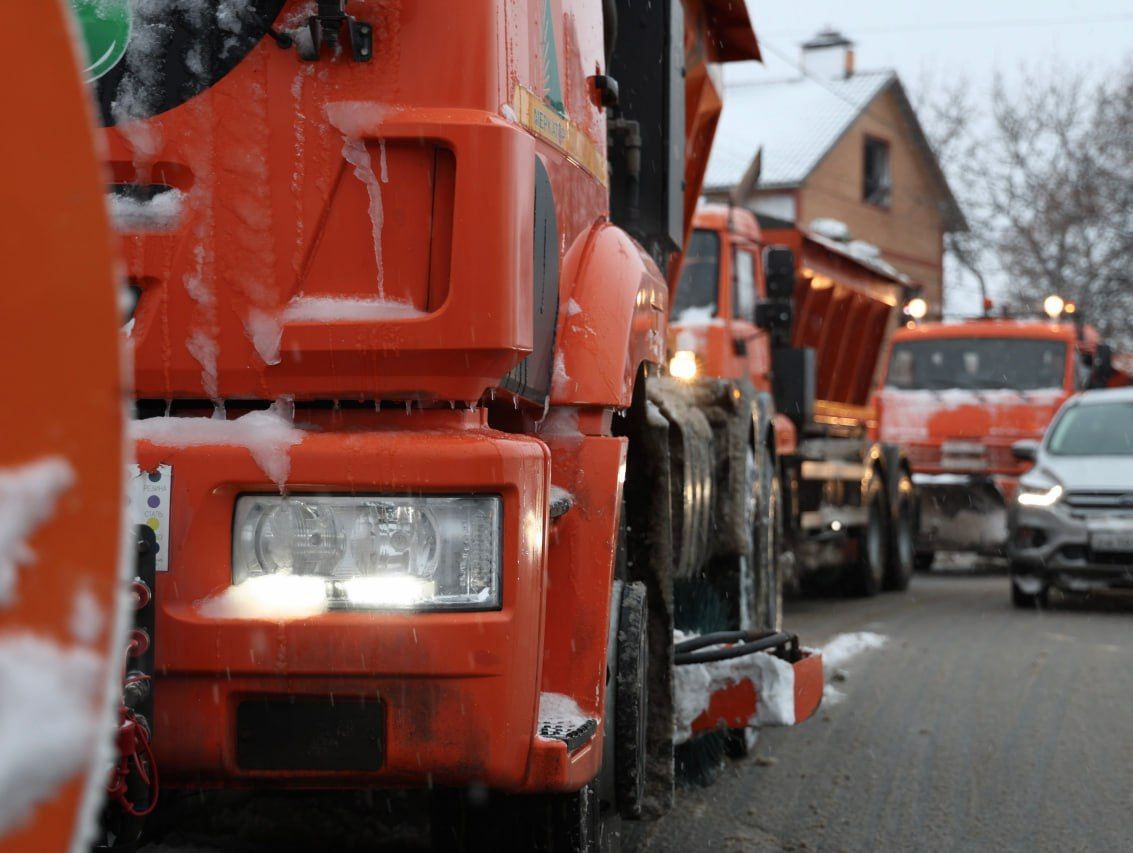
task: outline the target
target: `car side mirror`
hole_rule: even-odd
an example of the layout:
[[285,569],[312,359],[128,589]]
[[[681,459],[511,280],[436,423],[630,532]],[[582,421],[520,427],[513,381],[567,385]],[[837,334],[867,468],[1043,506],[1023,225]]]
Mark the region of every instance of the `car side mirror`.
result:
[[1011,450],[1012,455],[1017,461],[1032,462],[1036,461],[1040,445],[1038,441],[1031,439],[1017,441],[1011,445]]
[[790,302],[794,299],[795,281],[795,260],[793,252],[789,249],[781,246],[773,246],[765,249],[764,262],[766,295],[769,300]]
[[778,301],[766,301],[756,304],[754,322],[758,328],[768,331],[790,327],[792,320],[792,309],[789,303]]

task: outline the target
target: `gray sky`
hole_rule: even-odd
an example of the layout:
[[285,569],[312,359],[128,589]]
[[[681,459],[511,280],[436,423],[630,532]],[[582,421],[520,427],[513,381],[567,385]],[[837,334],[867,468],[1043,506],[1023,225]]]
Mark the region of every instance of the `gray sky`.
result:
[[[854,41],[858,69],[896,68],[914,101],[923,88],[960,73],[970,79],[975,96],[984,97],[996,72],[1002,72],[1009,85],[1021,67],[1066,66],[1097,75],[1126,59],[1133,61],[1133,1],[1120,0],[953,0],[949,4],[892,0],[804,0],[800,2],[746,1],[763,50],[765,67],[750,63],[725,66],[725,80],[795,77],[800,44],[822,28],[832,26]],[[962,280],[946,268],[946,305],[951,312],[975,313],[980,302],[973,282]]]

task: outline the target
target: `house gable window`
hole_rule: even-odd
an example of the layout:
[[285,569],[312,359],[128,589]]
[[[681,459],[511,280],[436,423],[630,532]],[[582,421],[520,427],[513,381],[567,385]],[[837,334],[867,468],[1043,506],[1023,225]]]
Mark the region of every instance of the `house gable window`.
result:
[[863,199],[867,203],[883,207],[889,207],[891,194],[890,149],[889,143],[883,140],[867,136],[864,142]]

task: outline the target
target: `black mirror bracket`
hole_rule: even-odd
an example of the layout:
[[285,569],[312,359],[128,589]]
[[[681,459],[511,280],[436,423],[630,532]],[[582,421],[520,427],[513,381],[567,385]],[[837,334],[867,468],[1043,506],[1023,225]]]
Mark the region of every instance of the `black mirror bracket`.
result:
[[294,39],[299,57],[305,61],[317,61],[323,53],[324,46],[332,54],[336,52],[341,42],[344,27],[353,60],[357,62],[369,62],[373,57],[373,36],[371,24],[357,19],[346,13],[347,0],[318,0],[317,12],[308,18],[307,27],[296,33]]

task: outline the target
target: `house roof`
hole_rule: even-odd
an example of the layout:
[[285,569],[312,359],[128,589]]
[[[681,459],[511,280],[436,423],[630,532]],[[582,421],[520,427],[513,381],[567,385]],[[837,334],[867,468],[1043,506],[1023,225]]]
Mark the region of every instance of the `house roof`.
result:
[[704,182],[705,192],[724,191],[738,184],[757,152],[763,149],[759,189],[785,189],[800,186],[848,130],[881,94],[892,89],[915,141],[940,188],[945,224],[949,231],[966,228],[962,214],[894,70],[857,72],[843,79],[819,80],[806,75],[784,80],[743,82],[728,86],[723,109]]

